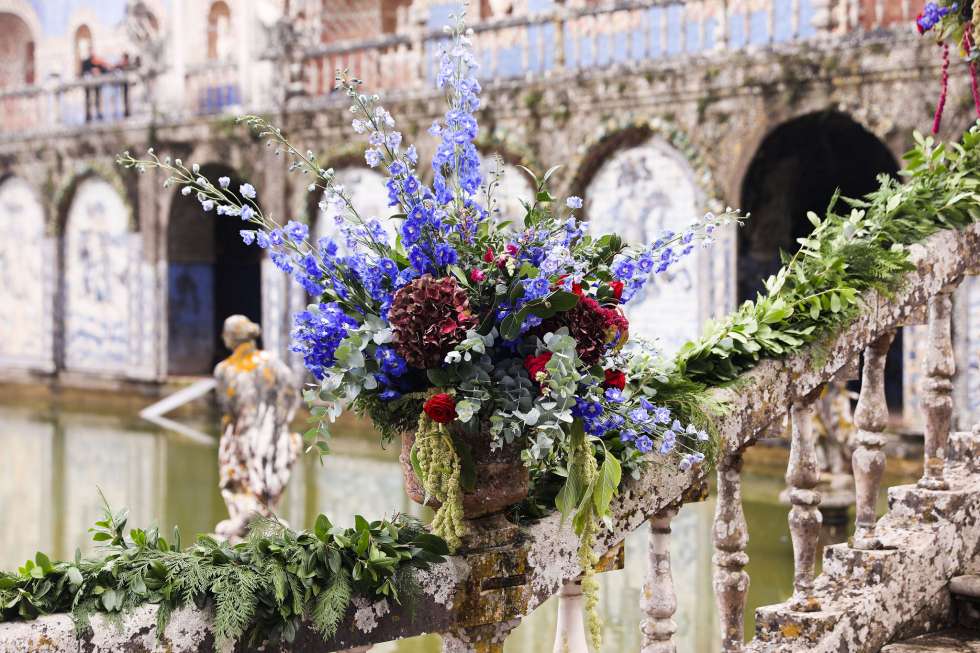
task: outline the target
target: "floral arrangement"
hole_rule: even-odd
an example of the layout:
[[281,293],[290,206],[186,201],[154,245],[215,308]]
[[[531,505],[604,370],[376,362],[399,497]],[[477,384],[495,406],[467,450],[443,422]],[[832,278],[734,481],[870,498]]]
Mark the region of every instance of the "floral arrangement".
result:
[[703,461],[710,442],[706,421],[675,414],[657,398],[658,387],[670,374],[652,343],[631,337],[623,306],[642,293],[649,279],[712,240],[713,230],[740,219],[733,211],[696,220],[682,233],[664,233],[654,244],[627,245],[615,234],[593,236],[575,214],[584,205],[580,197],[555,198],[548,186],[557,167],[534,179],[535,195],[524,202],[525,215],[501,215],[494,198],[499,179],[484,179],[476,146],[481,90],[468,34],[460,16],[449,29],[449,45],[440,55],[436,85],[445,95],[448,111],[428,131],[439,140],[431,164],[431,185],[424,184],[415,145],[406,146],[391,114],[348,73],[339,71],[336,84],[350,97],[353,131],[366,137],[365,164],[386,171],[391,230],[378,217],[361,215],[331,169],[324,169],[313,152],[301,152],[264,119],[248,115],[241,120],[289,158],[292,169],[310,177],[308,191],[324,194],[323,202],[339,207],[335,237],[314,238],[303,221],[277,222],[258,207],[255,189],[247,183],[234,190],[226,177],[212,182],[176,159],[119,157],[126,167],[165,169],[184,195],[195,194],[204,210],[241,219],[243,242],[269,250],[270,259],[316,299],[296,316],[292,344],[317,382],[305,395],[319,424],[306,434],[311,448],[328,452],[329,423],[347,406],[370,416],[386,438],[415,430],[412,465],[427,494],[441,503],[431,528],[455,550],[464,532],[462,503],[469,453],[454,432],[467,431],[489,439],[491,450],[519,446],[526,466],[561,477],[563,485],[553,502],[579,533],[586,588],[594,607],[593,540],[625,472],[637,476],[655,451],[686,469]]
[[980,15],[980,0],[928,1],[916,18],[916,28],[920,34],[930,33],[942,48],[941,90],[933,122],[932,133],[937,134],[940,127],[948,93],[950,54],[950,46],[955,47],[968,64],[971,78],[971,90],[977,115],[980,119],[980,88],[978,82],[976,61],[980,54],[977,44],[980,39],[980,25],[975,23],[975,17]]

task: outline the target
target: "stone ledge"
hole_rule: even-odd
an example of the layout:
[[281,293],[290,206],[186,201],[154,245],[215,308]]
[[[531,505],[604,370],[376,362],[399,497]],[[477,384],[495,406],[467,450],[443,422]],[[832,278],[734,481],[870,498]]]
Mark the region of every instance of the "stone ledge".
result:
[[[302,629],[291,651],[337,650],[425,633],[454,631],[462,628],[505,629],[579,575],[577,539],[557,513],[524,527],[511,545],[451,559],[418,577],[421,593],[410,610],[359,599],[334,638],[326,642],[310,629]],[[888,300],[872,292],[863,299],[875,309],[863,312],[853,323],[823,343],[784,360],[767,360],[743,376],[737,391],[726,388],[715,393],[732,408],[719,425],[727,451],[739,451],[753,442],[756,435],[797,398],[808,394],[860,355],[865,345],[877,335],[901,323],[931,296],[980,262],[980,224],[959,232],[943,231],[911,249],[917,270],[908,274],[904,287]],[[882,530],[906,528],[915,545],[906,567],[862,597],[849,596],[824,577],[818,587],[824,606],[836,606],[835,600],[846,601],[847,609],[830,632],[821,626],[820,612],[802,619],[779,621],[761,612],[758,647],[769,641],[787,641],[790,648],[750,650],[794,650],[797,644],[834,638],[847,642],[868,632],[867,641],[888,641],[873,633],[894,632],[898,627],[890,621],[895,614],[906,615],[910,605],[930,606],[924,615],[913,615],[905,621],[930,623],[948,612],[949,600],[946,584],[963,556],[925,574],[939,563],[943,547],[935,543],[959,541],[958,549],[974,551],[980,539],[974,518],[980,511],[980,488],[954,469],[950,477],[956,487],[968,488],[969,497],[957,505],[937,501],[935,513],[943,518],[932,524],[889,524]],[[15,642],[13,650],[106,653],[111,651],[187,653],[216,650],[209,612],[180,610],[158,643],[155,634],[155,610],[148,606],[126,616],[122,631],[98,617],[93,622],[95,633],[82,639],[75,635],[68,616],[56,615],[25,623],[0,624],[0,650]],[[700,471],[679,472],[675,462],[656,457],[650,471],[637,481],[629,481],[613,504],[613,527],[597,537],[596,550],[603,555],[641,525],[681,497],[702,478]],[[870,605],[869,601],[887,589],[894,592]],[[974,520],[969,530],[963,512]],[[805,644],[815,652],[830,649]],[[861,646],[851,652],[878,650]],[[781,632],[792,623],[784,640]],[[805,630],[811,623],[815,632]]]

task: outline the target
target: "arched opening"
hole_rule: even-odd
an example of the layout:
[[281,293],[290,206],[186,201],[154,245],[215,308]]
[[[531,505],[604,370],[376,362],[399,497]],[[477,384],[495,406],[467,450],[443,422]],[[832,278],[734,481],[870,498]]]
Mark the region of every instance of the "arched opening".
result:
[[222,0],[217,0],[211,3],[207,20],[207,46],[208,60],[228,61],[231,55],[231,13],[228,4]]
[[87,25],[83,24],[76,29],[74,37],[75,69],[78,75],[82,76],[93,71],[86,70],[85,62],[93,60],[95,50],[91,30]]
[[7,12],[0,12],[0,34],[4,35],[0,42],[0,89],[29,85],[35,83],[35,40],[27,23],[21,18],[15,14]]
[[[764,280],[781,267],[780,252],[792,254],[798,249],[797,239],[809,234],[813,228],[806,216],[808,210],[823,215],[835,191],[839,188],[843,196],[860,197],[879,188],[877,177],[882,174],[897,176],[898,165],[892,154],[879,139],[845,114],[828,111],[806,115],[779,126],[764,139],[753,159],[743,182],[741,208],[752,216],[738,232],[738,291],[740,300],[753,299],[762,288]],[[902,405],[902,341],[899,333],[889,353],[886,375],[886,390],[889,406],[897,411]]]
[[137,276],[131,265],[131,213],[122,196],[112,184],[101,176],[89,175],[75,184],[64,224],[62,250],[63,270],[62,277],[63,357],[62,364],[67,370],[98,374],[124,373],[130,369],[131,285]]
[[27,366],[47,363],[48,353],[44,351],[44,340],[40,335],[49,316],[44,304],[45,266],[51,263],[45,260],[43,245],[44,229],[44,213],[41,205],[28,183],[16,176],[0,180],[0,221],[3,225],[5,236],[0,242],[0,302],[4,309],[4,316],[0,323],[0,358],[15,363],[21,362]]
[[[232,314],[242,314],[261,324],[261,268],[262,250],[255,246],[246,246],[238,233],[243,227],[240,220],[231,216],[218,216],[214,211],[205,212],[194,196],[182,196],[178,188],[170,210],[167,235],[168,287],[168,373],[172,375],[197,375],[210,373],[216,363],[230,353],[221,341],[221,329],[225,319]],[[236,193],[242,182],[229,167],[219,164],[201,167],[201,175],[217,184],[220,177],[230,177],[230,190]]]
[[[695,170],[686,156],[660,135],[645,127],[624,130],[598,145],[573,184],[573,192],[583,192],[584,216],[594,234],[617,233],[628,243],[652,244],[667,230],[680,233],[701,213],[706,199]],[[654,275],[625,308],[631,323],[631,332],[658,340],[667,353],[674,351],[700,331],[703,309],[701,302],[700,275],[701,255],[696,251],[663,273]]]

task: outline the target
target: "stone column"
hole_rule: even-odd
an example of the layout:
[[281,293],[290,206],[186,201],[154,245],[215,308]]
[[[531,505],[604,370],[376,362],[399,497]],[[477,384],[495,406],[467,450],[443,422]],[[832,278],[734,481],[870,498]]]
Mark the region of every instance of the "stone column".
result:
[[559,600],[556,632],[553,653],[589,653],[588,649],[583,610],[583,601],[581,581],[578,579],[565,583],[558,594]]
[[677,627],[673,618],[677,604],[671,568],[670,551],[671,522],[678,512],[678,507],[669,507],[650,521],[649,564],[641,598],[641,610],[645,617],[641,625],[641,653],[676,653],[676,647],[672,639]]
[[866,550],[881,548],[881,544],[875,535],[877,497],[885,464],[885,456],[882,450],[885,440],[883,432],[887,425],[888,415],[884,384],[884,372],[886,357],[896,332],[892,330],[881,335],[865,349],[861,390],[854,416],[855,424],[858,429],[856,440],[857,447],[852,455],[852,466],[855,482],[856,506],[855,532],[851,548]]
[[955,366],[951,335],[952,291],[956,288],[952,284],[930,299],[928,311],[928,342],[926,354],[926,374],[922,387],[922,402],[925,414],[925,430],[924,434],[925,456],[924,474],[918,483],[919,488],[934,490],[945,490],[950,488],[944,477],[945,465],[945,452],[952,416],[952,377],[955,372]]
[[789,497],[792,505],[788,518],[794,554],[794,594],[790,601],[792,609],[806,612],[819,610],[819,604],[813,595],[814,568],[822,518],[819,508],[821,496],[815,489],[819,480],[819,472],[813,423],[813,395],[793,404],[791,411],[792,432],[790,457],[785,480],[789,487]]
[[744,569],[749,560],[745,550],[749,538],[741,498],[741,483],[742,453],[724,454],[717,468],[717,503],[714,521],[714,540],[715,552],[713,560],[715,567],[713,584],[718,608],[721,629],[722,653],[736,653],[742,650],[744,642],[744,612],[750,578]]

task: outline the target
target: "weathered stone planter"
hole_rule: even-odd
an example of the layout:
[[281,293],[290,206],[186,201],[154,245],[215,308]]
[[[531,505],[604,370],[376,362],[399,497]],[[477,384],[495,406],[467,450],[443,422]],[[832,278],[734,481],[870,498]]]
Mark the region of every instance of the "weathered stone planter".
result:
[[[463,510],[465,519],[475,519],[501,512],[525,499],[529,489],[529,477],[527,469],[521,460],[519,443],[512,443],[494,451],[490,450],[491,437],[484,430],[474,435],[455,430],[453,434],[471,449],[475,472],[475,482],[471,491],[463,493]],[[436,508],[442,504],[432,497],[426,497],[421,481],[417,477],[411,463],[411,451],[415,441],[415,433],[403,433],[402,446],[399,458],[403,470],[405,492],[416,503]]]

